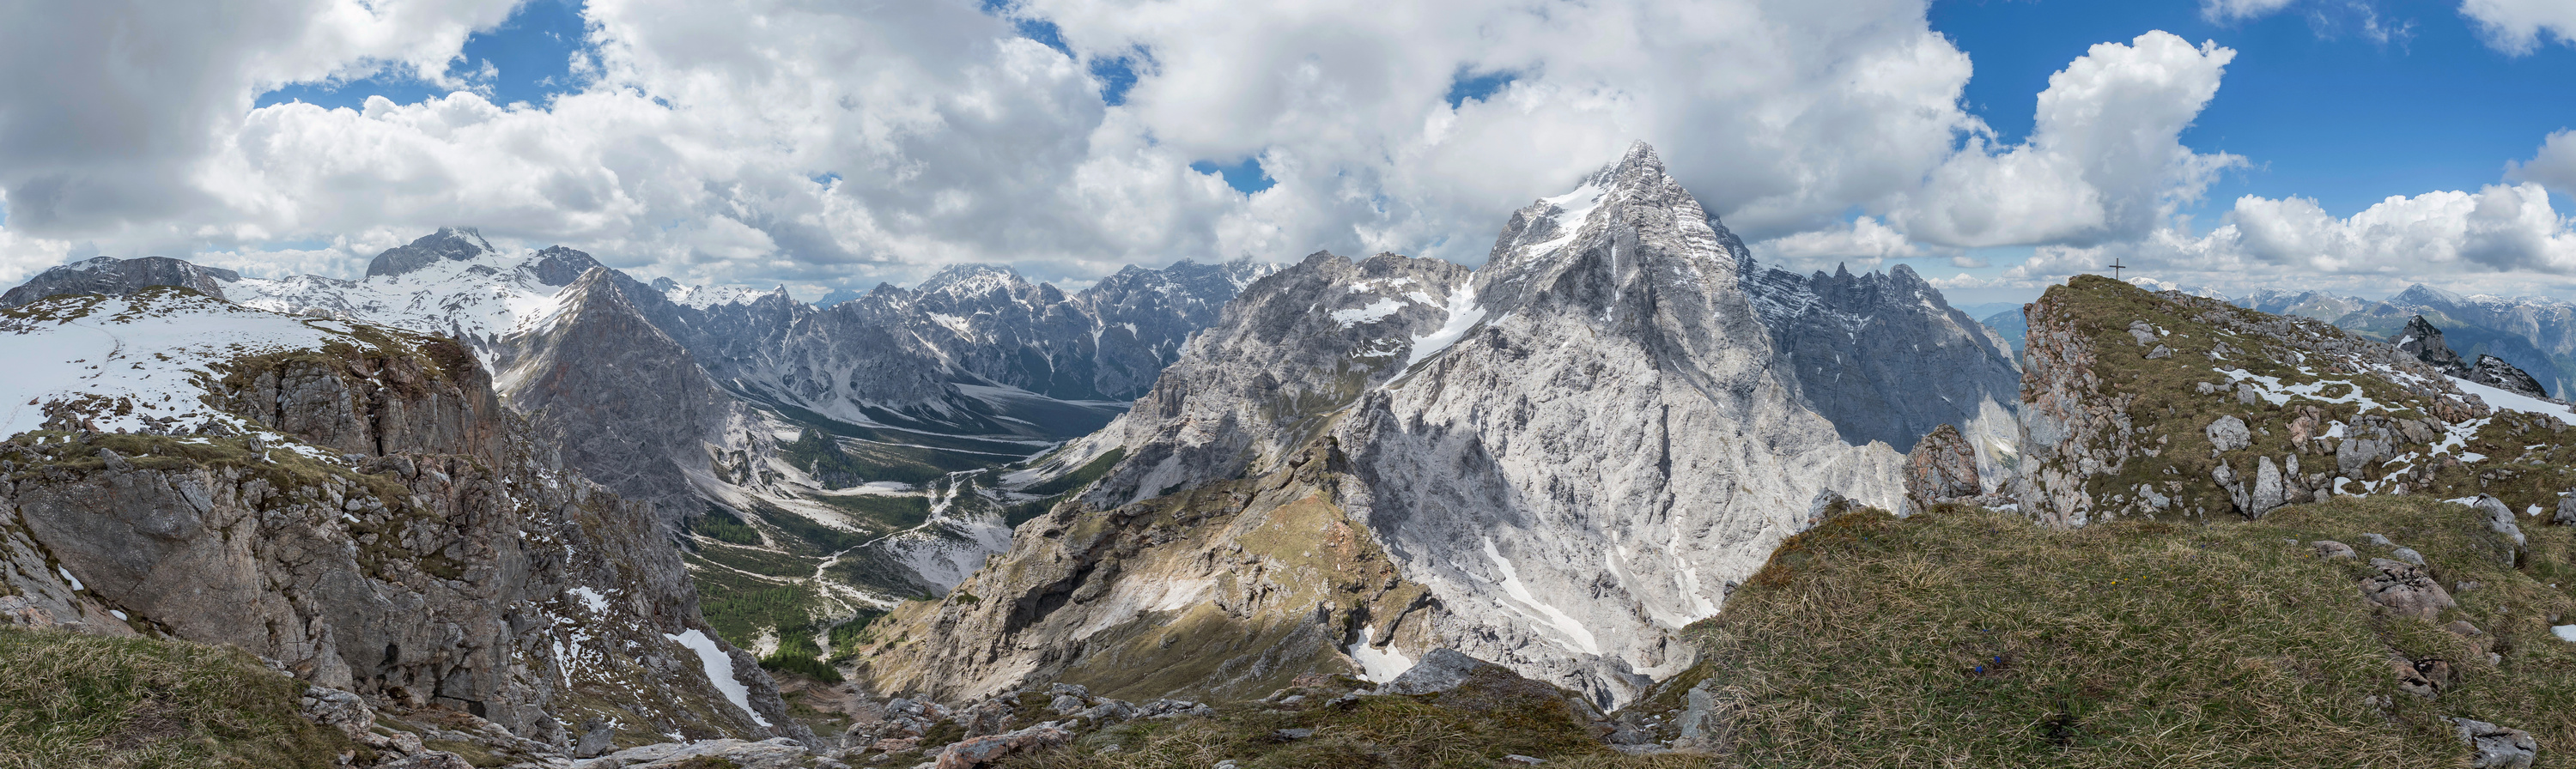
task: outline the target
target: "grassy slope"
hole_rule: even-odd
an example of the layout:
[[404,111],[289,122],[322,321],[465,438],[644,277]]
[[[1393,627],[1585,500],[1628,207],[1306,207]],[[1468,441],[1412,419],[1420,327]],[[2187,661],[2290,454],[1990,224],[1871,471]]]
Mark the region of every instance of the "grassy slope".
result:
[[[2228,495],[2210,479],[2213,467],[2222,460],[2249,479],[2258,457],[2300,455],[2306,472],[2335,471],[2334,457],[2319,444],[2294,445],[2288,426],[2301,415],[2313,413],[2317,424],[2357,420],[2361,407],[2296,397],[2285,404],[2244,404],[2233,398],[2231,381],[2214,369],[2240,369],[2290,385],[2349,380],[2386,408],[2371,415],[2433,422],[2426,401],[2377,376],[2332,372],[2320,357],[2305,371],[2293,364],[2282,339],[2234,331],[2263,323],[2272,316],[2211,301],[2206,307],[2185,307],[2162,295],[2106,279],[2081,276],[2049,291],[2042,302],[2064,310],[2098,355],[2092,371],[2101,384],[2100,401],[2126,403],[2141,445],[2160,447],[2159,457],[2131,457],[2118,473],[2090,476],[2084,486],[2097,502],[2126,502],[2135,486],[2152,484],[2176,501],[2176,510],[2229,511]],[[2467,448],[2489,458],[2478,463],[2444,462],[2440,455],[2395,464],[2397,469],[2423,462],[2438,467],[2431,485],[2413,490],[2445,498],[2491,492],[2518,510],[2534,504],[2555,508],[2557,492],[2576,487],[2576,441],[2556,419],[2505,411],[2486,423]],[[2250,446],[2214,456],[2205,427],[2221,416],[2236,416],[2255,429]],[[2175,351],[2170,358],[2148,359],[2126,329],[2132,320],[2143,320],[2172,333],[2156,340]],[[2220,343],[2235,354],[2214,362],[2206,354]],[[2217,394],[2203,394],[2194,387],[2204,382],[2228,385]],[[2322,395],[2345,396],[2350,385],[2325,386]],[[2368,481],[2393,468],[2382,466],[2363,470]],[[2333,333],[2332,327],[2316,322],[2305,327],[2316,333]],[[2204,313],[2229,315],[2226,323],[2208,323]],[[2422,442],[2400,450],[2424,452]]]
[[[2464,716],[2525,729],[2543,745],[2540,766],[2576,766],[2565,751],[2576,747],[2576,645],[2552,637],[2548,626],[2576,609],[2564,585],[2576,585],[2576,531],[2532,527],[2523,569],[2505,566],[2511,543],[2488,531],[2471,509],[2427,499],[2381,497],[2285,508],[2260,521],[2121,521],[2070,531],[2044,529],[2005,513],[1950,508],[1902,520],[1874,512],[1851,513],[1794,539],[1714,619],[1692,629],[1708,655],[1700,666],[1665,685],[1646,707],[1672,709],[1686,689],[1702,681],[1733,708],[1735,759],[1754,766],[2446,766],[2467,756],[2442,716]],[[2423,553],[2442,583],[2478,582],[2438,621],[2466,620],[2485,632],[2461,638],[2424,621],[2374,612],[2357,586],[2370,557],[2387,555],[2361,535],[2376,532]],[[2451,661],[2460,679],[2433,701],[2398,690],[2390,653]],[[2321,560],[2307,543],[2321,538],[2351,543],[2362,559]]]
[[0,723],[0,768],[104,767],[239,767],[246,769],[331,766],[342,751],[361,750],[338,731],[319,727],[298,715],[298,700],[306,685],[266,669],[243,653],[188,643],[0,628]]

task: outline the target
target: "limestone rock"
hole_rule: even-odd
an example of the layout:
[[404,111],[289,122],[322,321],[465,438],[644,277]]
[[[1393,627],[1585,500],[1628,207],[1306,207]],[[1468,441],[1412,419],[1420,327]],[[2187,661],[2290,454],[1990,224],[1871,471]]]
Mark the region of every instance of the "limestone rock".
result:
[[2460,737],[2473,751],[2471,766],[2475,769],[2528,769],[2534,764],[2539,747],[2535,739],[2525,731],[2466,718],[2452,718]]
[[365,742],[375,722],[375,714],[357,694],[341,690],[316,686],[307,688],[300,701],[302,715],[318,724],[339,730],[353,740]]
[[1002,734],[971,738],[950,745],[941,752],[936,760],[936,769],[968,769],[986,765],[1011,755],[1064,744],[1071,740],[1071,733],[1051,723],[1042,723],[1027,728]]
[[1954,427],[1944,424],[1923,437],[1908,456],[1905,468],[1905,484],[1909,500],[1920,508],[1934,503],[1981,495],[1984,490],[1977,471],[1976,454]]
[[612,751],[614,745],[615,729],[607,723],[594,721],[577,743],[572,754],[576,758],[594,758]]
[[2534,376],[2496,356],[2481,354],[2463,378],[2515,393],[2536,398],[2548,398],[2548,393],[2544,387]]
[[685,743],[663,743],[628,749],[573,764],[574,769],[695,769],[699,767],[731,766],[737,769],[783,769],[802,768],[808,761],[808,750],[798,742],[784,737],[755,742],[733,739],[719,739]]
[[378,764],[373,769],[475,769],[474,765],[458,754],[444,751],[426,751]]
[[1739,283],[1768,331],[1775,357],[1794,374],[1802,401],[1832,423],[1841,440],[1856,446],[1879,441],[1900,452],[1912,452],[1918,439],[1941,425],[1952,425],[1978,453],[1980,472],[1995,478],[2014,457],[2018,431],[2010,417],[2018,402],[2018,376],[2010,347],[1989,329],[1946,303],[1940,293],[1906,265],[1893,265],[1883,273],[1854,273],[1842,267],[1803,275],[1757,263],[1733,235],[1720,226],[1716,231],[1741,263]]
[[2216,418],[2206,427],[2205,432],[2216,452],[2227,452],[2245,448],[2251,445],[2251,435],[2246,424],[2236,416],[2229,415]]
[[1466,683],[1472,676],[1489,671],[1509,673],[1500,666],[1475,658],[1451,649],[1441,648],[1429,652],[1409,670],[1379,688],[1378,694],[1429,694],[1450,690]]
[[2441,611],[2456,606],[2455,601],[2441,585],[2424,573],[2421,566],[2383,559],[2375,558],[2369,562],[2376,572],[2364,578],[2361,584],[2365,598],[2372,604],[2386,608],[2397,614],[2430,621],[2437,618]]
[[2527,538],[2518,525],[2518,517],[2510,507],[2492,495],[2481,495],[2473,502],[2473,507],[2481,513],[2488,528],[2492,531],[2509,538],[2517,547],[2527,545]]
[[2341,542],[2326,540],[2320,540],[2310,543],[2320,558],[2326,559],[2347,558],[2353,558],[2357,557],[2353,548]]

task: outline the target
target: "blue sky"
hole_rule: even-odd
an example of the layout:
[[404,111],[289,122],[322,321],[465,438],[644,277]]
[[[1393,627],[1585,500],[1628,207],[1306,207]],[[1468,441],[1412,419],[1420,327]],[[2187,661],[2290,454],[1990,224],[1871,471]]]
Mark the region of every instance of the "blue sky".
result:
[[[1929,21],[1971,56],[1976,70],[1964,93],[1968,108],[2008,140],[2021,140],[2031,129],[2034,102],[2051,75],[2096,42],[2125,39],[2144,29],[2163,29],[2194,41],[2209,40],[2238,52],[2216,97],[2181,138],[2192,149],[2244,155],[2252,167],[2226,172],[2197,205],[2184,208],[2205,229],[2241,195],[2313,198],[2328,212],[2348,216],[2391,196],[2412,196],[2435,190],[2470,190],[2500,181],[2507,162],[2527,159],[2546,135],[2576,126],[2576,47],[2546,44],[2523,56],[2501,52],[2481,41],[2470,21],[2446,4],[2365,0],[2220,23],[2205,19],[2198,2],[2094,2],[2087,0],[1937,0]],[[1973,273],[1995,274],[2030,252],[2026,247],[1982,251],[1997,267]],[[2011,301],[2033,292],[2025,288],[1979,297]],[[2576,199],[2555,193],[2560,212],[2576,212]],[[2386,37],[2371,35],[2373,21]]]
[[[788,284],[802,293],[914,280],[957,261],[1008,262],[1034,277],[1079,283],[1127,264],[1390,250],[1475,264],[1503,218],[1643,138],[1765,261],[1802,268],[1913,266],[1964,303],[2019,299],[2112,257],[2164,278],[2231,289],[2300,284],[2371,296],[2419,279],[2456,290],[2576,294],[2576,135],[2545,145],[2576,122],[2576,10],[2442,0],[1588,0],[1576,14],[1533,0],[1243,4],[1218,0],[940,0],[868,5],[772,0],[446,0],[214,0],[210,17],[179,0],[163,14],[75,4],[0,9],[22,45],[0,50],[0,280],[91,253],[183,255],[256,273],[353,274],[374,251],[448,224],[476,225],[502,244],[573,244],[640,273],[699,283]],[[2057,72],[2073,73],[2061,101],[2104,117],[2037,137],[2033,109]],[[1983,149],[1962,143],[1972,123],[1993,130]]]
[[[574,56],[588,48],[580,0],[523,0],[499,26],[472,33],[463,46],[456,72],[477,73],[485,62],[492,65],[492,78],[469,83],[495,102],[542,104],[552,95],[577,91],[586,83],[570,69]],[[406,70],[346,80],[297,83],[258,95],[256,107],[295,100],[327,107],[361,109],[368,97],[380,95],[399,104],[415,103],[450,92]]]

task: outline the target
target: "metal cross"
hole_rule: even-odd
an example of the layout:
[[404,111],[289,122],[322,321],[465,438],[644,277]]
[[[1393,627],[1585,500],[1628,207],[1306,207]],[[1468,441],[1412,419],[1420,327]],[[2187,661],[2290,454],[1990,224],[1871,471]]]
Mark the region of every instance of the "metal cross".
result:
[[2126,268],[2120,263],[2120,259],[2115,257],[2114,263],[2107,266],[2115,271],[2115,280],[2120,279],[2120,271]]

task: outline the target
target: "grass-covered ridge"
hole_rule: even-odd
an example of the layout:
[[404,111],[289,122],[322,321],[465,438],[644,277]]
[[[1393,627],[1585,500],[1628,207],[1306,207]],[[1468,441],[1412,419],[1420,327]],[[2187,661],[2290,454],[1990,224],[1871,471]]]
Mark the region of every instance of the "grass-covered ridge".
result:
[[[2209,299],[2147,290],[2096,276],[2080,276],[2052,289],[2033,305],[2030,367],[2023,416],[2044,445],[2030,447],[2033,477],[2053,490],[2048,507],[2097,519],[2141,516],[2199,518],[2238,512],[2239,502],[2215,479],[2221,466],[2248,486],[2266,459],[2287,473],[2294,458],[2299,466],[2291,481],[2301,501],[2321,488],[2349,493],[2414,493],[2450,497],[2494,493],[2519,509],[2534,504],[2554,506],[2557,492],[2576,487],[2576,442],[2559,437],[2567,426],[2550,417],[2518,412],[2479,413],[2442,375],[2383,344],[2316,320],[2271,315]],[[2231,416],[2246,425],[2246,444],[2226,447],[2214,445],[2209,426]],[[2389,446],[2367,461],[2343,461],[2341,453],[2354,438]],[[2456,431],[2467,445],[2446,443]]]
[[[2377,497],[2284,508],[2259,521],[2117,521],[2071,530],[2040,527],[2022,516],[1946,507],[1904,520],[1873,511],[1844,514],[1786,543],[1717,617],[1691,631],[1706,653],[1701,664],[1660,688],[1644,708],[1676,710],[1696,687],[1727,717],[1721,747],[1744,766],[2062,766],[2067,767],[2452,766],[2468,755],[2446,717],[2473,718],[2529,731],[2541,743],[2540,766],[2576,766],[2576,646],[2549,630],[2575,610],[2576,530],[2527,521],[2522,568],[2507,565],[2515,547],[2469,508],[2417,497]],[[2420,552],[2461,604],[2432,622],[2375,611],[2359,593],[2369,558],[2391,555],[2364,536],[2375,533]],[[2391,657],[2446,660],[2457,676],[2432,700],[2399,690]],[[2326,560],[2310,542],[2347,542],[2361,557]],[[2463,637],[2440,627],[2459,619],[2478,633]]]
[[239,651],[171,641],[90,636],[50,630],[0,629],[0,769],[237,767],[241,769],[331,768],[342,751],[363,750],[336,730],[320,727],[298,714],[298,701],[306,685],[268,669]]

